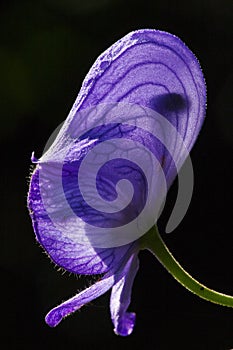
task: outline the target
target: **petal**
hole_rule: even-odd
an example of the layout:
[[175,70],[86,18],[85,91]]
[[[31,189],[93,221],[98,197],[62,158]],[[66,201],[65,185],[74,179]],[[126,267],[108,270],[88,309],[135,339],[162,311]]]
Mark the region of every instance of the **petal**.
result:
[[47,324],[52,327],[56,326],[60,323],[63,318],[78,310],[80,308],[85,304],[100,296],[106,292],[111,288],[114,283],[114,277],[112,274],[110,277],[102,279],[80,293],[53,309],[47,314],[45,319]]
[[119,281],[115,283],[112,289],[111,298],[110,304],[111,316],[114,326],[114,332],[119,335],[124,336],[130,335],[132,333],[135,322],[136,317],[135,313],[131,313],[127,312],[128,307],[130,303],[131,297],[131,291],[133,283],[135,277],[139,267],[139,263],[137,255],[135,255],[129,267],[127,272]]
[[53,327],[60,323],[63,318],[76,311],[82,307],[85,304],[100,296],[106,292],[115,284],[120,280],[127,274],[130,267],[135,258],[135,254],[127,254],[124,259],[120,267],[113,273],[112,272],[105,275],[105,277],[91,286],[70,299],[58,306],[53,309],[47,314],[45,319],[47,324]]

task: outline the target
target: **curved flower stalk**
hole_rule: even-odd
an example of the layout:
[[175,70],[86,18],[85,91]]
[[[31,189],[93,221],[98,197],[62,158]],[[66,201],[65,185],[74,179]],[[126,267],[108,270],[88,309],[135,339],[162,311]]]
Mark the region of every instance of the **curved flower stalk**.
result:
[[[132,285],[138,269],[138,254],[141,249],[150,249],[155,255],[180,283],[201,297],[228,306],[232,306],[232,297],[212,291],[200,284],[189,276],[175,260],[167,249],[154,226],[156,222],[168,189],[172,183],[197,138],[205,116],[206,92],[204,79],[197,59],[181,40],[171,34],[154,30],[138,30],[127,35],[112,46],[97,59],[84,81],[80,92],[68,117],[51,147],[38,161],[32,158],[37,164],[31,178],[28,200],[28,204],[37,240],[56,264],[73,273],[90,275],[103,274],[102,278],[85,290],[50,311],[45,318],[48,325],[54,327],[66,316],[111,289],[110,310],[115,333],[124,336],[131,334],[135,323],[135,314],[127,311],[130,301]],[[127,184],[121,179],[128,179]]]

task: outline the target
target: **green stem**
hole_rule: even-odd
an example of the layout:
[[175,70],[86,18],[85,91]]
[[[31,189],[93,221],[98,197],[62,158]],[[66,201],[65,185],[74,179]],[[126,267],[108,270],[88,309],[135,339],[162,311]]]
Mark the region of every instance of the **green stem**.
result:
[[200,297],[211,302],[225,306],[233,307],[233,296],[226,295],[210,289],[200,283],[187,273],[175,259],[170,252],[160,236],[160,235],[156,226],[154,226],[150,231],[141,238],[141,248],[150,250],[162,264],[172,275],[176,280],[189,290]]

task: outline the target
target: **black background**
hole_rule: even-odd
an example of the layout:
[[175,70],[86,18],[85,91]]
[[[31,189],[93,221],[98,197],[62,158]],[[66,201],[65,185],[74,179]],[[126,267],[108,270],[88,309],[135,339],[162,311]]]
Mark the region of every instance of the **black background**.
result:
[[[173,349],[199,349],[224,350],[233,348],[233,310],[206,302],[191,294],[178,284],[148,252],[140,252],[140,269],[134,284],[130,310],[137,312],[137,321],[133,335],[127,338],[116,337],[113,332],[108,309],[109,293],[90,304],[66,319],[55,329],[49,328],[44,321],[45,314],[54,306],[89,284],[92,280],[58,272],[35,241],[26,206],[26,200],[29,177],[31,153],[33,149],[39,157],[48,138],[57,125],[65,119],[80,88],[82,80],[96,58],[101,52],[128,32],[141,28],[154,28],[177,34],[199,58],[207,82],[208,96],[207,118],[196,144],[191,153],[195,175],[195,185],[192,202],[186,216],[174,233],[162,236],[180,263],[195,277],[208,286],[226,293],[233,294],[232,271],[232,165],[232,136],[233,126],[231,109],[232,101],[232,33],[233,9],[231,0],[158,1],[57,0],[0,2],[0,25],[1,39],[0,56],[1,78],[1,172],[2,200],[1,205],[2,221],[0,252],[1,280],[1,317],[2,321],[0,343],[2,349],[128,349],[137,347],[162,350]],[[177,186],[173,186],[160,224],[162,232],[175,198]]]

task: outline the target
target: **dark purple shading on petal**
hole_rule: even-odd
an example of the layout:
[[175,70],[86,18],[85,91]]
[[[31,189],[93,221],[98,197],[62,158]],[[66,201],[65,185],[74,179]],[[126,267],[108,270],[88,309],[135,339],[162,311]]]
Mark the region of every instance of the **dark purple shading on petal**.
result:
[[63,236],[53,224],[44,208],[40,193],[39,180],[39,170],[37,169],[32,175],[28,200],[28,204],[37,240],[44,248],[54,262],[58,265],[73,273],[93,275],[91,274],[101,274],[116,268],[127,253],[133,249],[136,249],[137,243],[134,243],[120,247],[107,249],[95,248],[88,246],[75,243],[73,240]]

